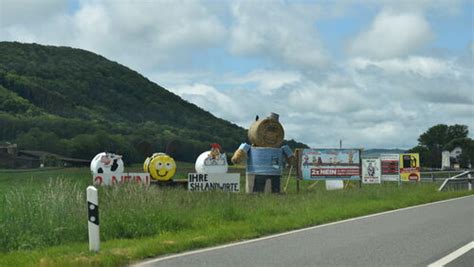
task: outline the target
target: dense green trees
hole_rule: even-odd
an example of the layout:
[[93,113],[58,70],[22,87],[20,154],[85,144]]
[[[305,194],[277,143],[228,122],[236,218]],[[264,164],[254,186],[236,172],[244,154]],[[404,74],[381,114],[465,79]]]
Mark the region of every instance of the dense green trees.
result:
[[462,148],[463,149],[461,156],[460,154],[457,160],[462,168],[468,168],[470,164],[474,164],[474,140],[470,138],[466,137],[460,137],[462,138],[457,138],[453,139],[445,145],[445,149],[451,151],[458,146]]
[[209,149],[209,144],[215,142],[222,144],[227,151],[233,151],[244,138],[223,138],[219,136],[219,129],[214,130],[214,134],[207,133],[201,134],[199,130],[178,128],[154,123],[117,123],[99,122],[71,119],[47,115],[31,117],[11,114],[0,111],[0,140],[15,143],[22,149],[47,151],[67,156],[87,159],[91,158],[97,153],[103,151],[112,151],[126,155],[126,162],[142,162],[144,158],[154,152],[169,152],[179,160],[194,161],[198,154]]
[[421,162],[422,166],[434,168],[441,168],[441,155],[442,151],[447,150],[452,151],[456,146],[460,146],[463,150],[463,152],[458,160],[464,168],[468,167],[470,163],[474,163],[474,141],[468,137],[468,127],[465,125],[461,125],[457,124],[449,126],[444,124],[438,124],[428,129],[426,132],[422,133],[418,139],[419,144],[410,150],[410,152],[420,153]]
[[[149,152],[170,152],[177,160],[194,161],[198,154],[208,149],[210,143],[220,143],[226,152],[233,152],[247,137],[246,130],[229,122],[215,117],[208,112],[184,100],[128,68],[87,51],[69,48],[7,42],[0,42],[0,141],[7,141],[17,143],[21,149],[43,150],[73,157],[88,159],[102,151],[113,151],[126,155],[125,160],[129,162],[142,162]],[[289,143],[294,147],[304,145],[293,141]]]

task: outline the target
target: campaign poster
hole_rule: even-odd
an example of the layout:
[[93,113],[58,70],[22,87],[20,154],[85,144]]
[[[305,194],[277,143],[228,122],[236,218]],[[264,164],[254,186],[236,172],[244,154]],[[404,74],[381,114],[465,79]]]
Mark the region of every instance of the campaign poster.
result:
[[399,167],[399,162],[400,158],[399,154],[382,154],[380,155],[381,165],[381,180],[384,181],[394,181],[398,182],[400,180]]
[[299,172],[300,178],[307,180],[360,180],[361,174],[360,149],[303,149],[299,154]]
[[381,182],[381,162],[379,158],[364,158],[366,159],[362,159],[362,182],[365,184],[380,184]]
[[419,154],[417,153],[409,153],[405,154],[400,154],[400,173],[401,181],[420,181],[420,165]]

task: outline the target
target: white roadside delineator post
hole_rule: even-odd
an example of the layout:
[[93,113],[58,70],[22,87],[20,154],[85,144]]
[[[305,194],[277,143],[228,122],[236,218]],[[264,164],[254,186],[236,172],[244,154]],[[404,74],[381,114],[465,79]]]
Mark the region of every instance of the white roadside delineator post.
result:
[[89,250],[91,251],[98,252],[100,248],[100,242],[99,219],[98,193],[98,190],[93,186],[88,186],[87,189],[87,195],[88,217],[88,222],[89,244]]

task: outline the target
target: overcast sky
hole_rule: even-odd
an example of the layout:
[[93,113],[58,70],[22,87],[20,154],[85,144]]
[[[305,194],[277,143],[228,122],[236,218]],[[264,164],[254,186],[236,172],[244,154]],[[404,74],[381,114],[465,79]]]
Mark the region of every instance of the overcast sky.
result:
[[410,148],[417,144],[417,137],[435,124],[464,124],[469,126],[470,136],[474,137],[474,42],[473,1],[412,0],[386,1],[381,0],[341,1],[206,1],[48,0],[0,0],[1,17],[0,40],[67,46],[93,51],[139,72],[149,79],[217,116],[247,128],[257,115],[264,118],[271,112],[279,113],[288,139],[292,138],[314,147],[338,147],[341,138],[344,147],[381,148]]

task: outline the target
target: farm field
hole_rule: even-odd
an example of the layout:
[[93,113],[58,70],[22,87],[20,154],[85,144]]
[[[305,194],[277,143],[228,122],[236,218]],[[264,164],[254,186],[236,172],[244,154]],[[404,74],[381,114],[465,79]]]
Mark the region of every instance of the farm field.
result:
[[[399,188],[394,182],[378,185],[364,185],[361,189],[355,183],[340,191],[326,191],[322,182],[310,187],[313,182],[303,181],[300,193],[296,193],[294,179],[290,181],[287,194],[246,194],[242,192],[237,194],[213,192],[202,193],[188,192],[183,189],[160,188],[153,186],[128,185],[99,188],[99,195],[101,230],[101,250],[98,254],[88,252],[87,213],[85,202],[85,190],[92,180],[88,167],[66,169],[17,170],[0,170],[0,266],[49,265],[55,266],[122,265],[150,257],[263,236],[275,233],[413,205],[472,194],[471,192],[436,192],[437,183],[402,184]],[[193,170],[193,164],[178,163],[178,172],[175,178],[184,179],[187,172]],[[125,170],[141,172],[141,166],[135,165]],[[282,177],[282,188],[286,183],[287,174]],[[233,167],[231,171],[243,171],[242,167]],[[244,191],[244,180],[241,176],[241,191]]]

